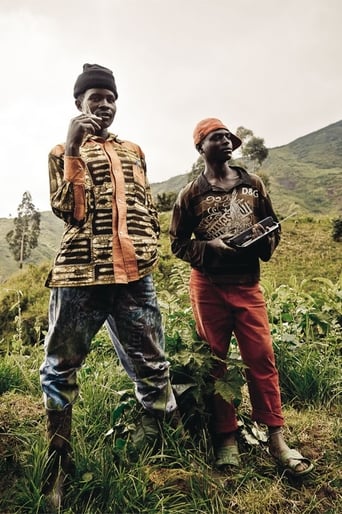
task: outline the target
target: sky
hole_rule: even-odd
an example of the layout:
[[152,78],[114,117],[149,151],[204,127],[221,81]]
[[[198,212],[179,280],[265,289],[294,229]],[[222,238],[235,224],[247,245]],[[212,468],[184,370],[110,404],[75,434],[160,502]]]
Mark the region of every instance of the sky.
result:
[[155,183],[188,172],[198,156],[193,144],[192,133],[197,122],[206,117],[219,117],[233,133],[239,125],[251,129],[256,137],[262,137],[267,148],[284,145],[341,119],[342,68],[341,63],[342,33],[341,28],[342,2],[338,0],[144,0],[58,0],[0,0],[0,136],[1,162],[0,217],[15,216],[25,191],[30,191],[35,207],[41,211],[50,210],[47,156],[52,147],[65,141],[70,120],[78,114],[73,100],[73,86],[85,63],[98,63],[113,70],[118,90],[117,113],[111,131],[140,145],[146,155],[149,181]]

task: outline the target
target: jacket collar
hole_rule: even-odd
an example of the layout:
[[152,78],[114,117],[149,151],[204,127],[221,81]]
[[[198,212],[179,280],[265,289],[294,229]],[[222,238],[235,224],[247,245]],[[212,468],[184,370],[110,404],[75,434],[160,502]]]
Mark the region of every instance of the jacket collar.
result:
[[[244,168],[237,166],[229,166],[233,169],[237,171],[240,176],[239,180],[235,187],[242,184],[245,184],[249,186],[253,186],[253,182],[248,172]],[[216,187],[209,183],[205,176],[203,172],[196,179],[200,192],[203,192],[213,190],[221,190],[221,188]]]
[[[85,138],[84,137],[83,144],[90,142],[103,142],[104,140],[100,137],[96,135],[88,134]],[[117,135],[114,134],[109,132],[108,135],[107,139],[104,141],[114,141],[119,144],[122,144],[123,141],[119,139]]]

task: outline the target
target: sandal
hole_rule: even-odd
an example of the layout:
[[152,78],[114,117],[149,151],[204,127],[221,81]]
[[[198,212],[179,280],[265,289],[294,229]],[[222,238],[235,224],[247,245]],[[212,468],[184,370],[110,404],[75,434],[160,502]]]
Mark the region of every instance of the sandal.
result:
[[[312,471],[314,467],[313,463],[307,458],[300,454],[297,450],[293,449],[289,449],[283,451],[277,456],[271,454],[274,459],[276,460],[277,464],[281,466],[284,470],[293,476],[302,476],[306,475]],[[297,471],[296,468],[301,462],[307,465],[307,468],[301,471]]]
[[239,452],[237,444],[234,445],[222,446],[217,449],[216,456],[216,466],[219,468],[227,466],[232,466],[239,467],[241,463],[240,460]]

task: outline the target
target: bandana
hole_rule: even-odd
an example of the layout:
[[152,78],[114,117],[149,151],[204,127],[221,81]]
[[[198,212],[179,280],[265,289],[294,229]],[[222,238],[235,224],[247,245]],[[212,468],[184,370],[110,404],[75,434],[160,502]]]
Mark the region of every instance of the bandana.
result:
[[219,129],[223,129],[227,130],[230,134],[231,139],[233,146],[233,150],[239,147],[242,143],[239,137],[230,132],[226,125],[224,125],[222,121],[216,118],[206,118],[199,122],[196,126],[193,133],[193,137],[195,146],[197,146],[209,133]]

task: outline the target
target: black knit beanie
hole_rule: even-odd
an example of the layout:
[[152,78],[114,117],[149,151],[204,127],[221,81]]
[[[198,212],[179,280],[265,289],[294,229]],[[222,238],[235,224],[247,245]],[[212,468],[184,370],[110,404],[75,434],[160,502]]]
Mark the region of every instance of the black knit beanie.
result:
[[79,75],[74,86],[74,97],[76,98],[87,90],[93,88],[102,88],[107,89],[113,92],[116,100],[118,96],[114,77],[112,71],[104,67],[97,64],[87,64],[89,63],[83,65],[83,73]]

